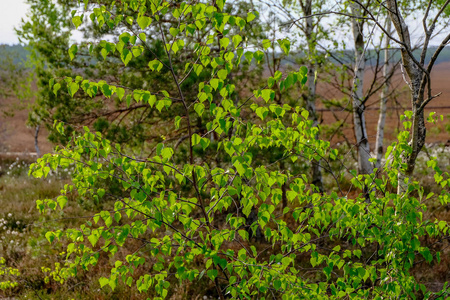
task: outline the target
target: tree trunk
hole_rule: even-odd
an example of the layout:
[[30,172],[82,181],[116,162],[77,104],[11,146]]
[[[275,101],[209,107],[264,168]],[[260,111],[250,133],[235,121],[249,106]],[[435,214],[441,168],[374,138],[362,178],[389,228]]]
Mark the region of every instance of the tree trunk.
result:
[[[352,27],[354,40],[355,54],[355,70],[352,93],[353,111],[354,131],[358,155],[358,170],[359,174],[371,174],[373,170],[372,163],[369,162],[370,156],[370,147],[367,135],[365,116],[365,101],[363,93],[363,88],[365,64],[364,41],[363,32],[364,20],[356,18],[352,18]],[[352,2],[351,6],[352,14],[357,16],[361,16],[361,9],[358,4]]]
[[411,148],[411,152],[403,156],[403,160],[406,164],[406,170],[399,170],[398,177],[398,186],[397,193],[400,194],[408,190],[408,185],[404,180],[411,177],[414,170],[417,157],[425,143],[426,134],[425,121],[423,109],[420,109],[424,101],[424,90],[422,85],[422,81],[425,74],[419,65],[411,56],[412,50],[409,29],[398,9],[397,0],[387,0],[386,3],[389,10],[389,14],[400,40],[403,44],[401,48],[402,62],[410,81],[412,108],[413,115],[412,118],[411,139],[409,143]]
[[[309,118],[312,122],[312,127],[318,127],[318,118],[316,108],[316,80],[315,82],[316,65],[314,59],[310,58],[307,65],[308,69],[307,96],[306,94],[306,108],[309,113]],[[313,17],[306,17],[312,15],[312,0],[305,0],[304,2],[300,0],[300,4],[305,18],[305,32],[304,32],[308,45],[308,51],[310,56],[316,56],[316,43],[314,35]],[[316,186],[321,193],[323,190],[323,185],[322,174],[320,166],[320,160],[316,163],[311,163],[312,175],[312,184]],[[318,133],[316,136],[316,141],[318,138]]]
[[40,129],[40,125],[37,125],[35,131],[34,141],[36,153],[37,153],[37,158],[40,158],[41,156],[41,155],[38,143],[38,138]]
[[[380,112],[377,127],[377,134],[375,150],[377,155],[377,159],[375,167],[380,168],[383,155],[384,151],[383,143],[384,139],[384,131],[386,116],[388,96],[390,89],[390,81],[389,74],[391,70],[389,62],[389,54],[390,39],[386,34],[385,39],[384,60],[383,73],[384,81],[384,86],[381,93],[380,108]],[[386,19],[386,31],[391,34],[391,21],[388,16]]]

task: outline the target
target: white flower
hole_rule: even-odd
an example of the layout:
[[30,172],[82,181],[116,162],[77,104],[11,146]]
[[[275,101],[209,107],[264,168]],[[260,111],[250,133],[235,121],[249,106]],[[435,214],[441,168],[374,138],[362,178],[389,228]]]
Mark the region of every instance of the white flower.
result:
[[8,217],[12,217],[12,213],[8,213]]

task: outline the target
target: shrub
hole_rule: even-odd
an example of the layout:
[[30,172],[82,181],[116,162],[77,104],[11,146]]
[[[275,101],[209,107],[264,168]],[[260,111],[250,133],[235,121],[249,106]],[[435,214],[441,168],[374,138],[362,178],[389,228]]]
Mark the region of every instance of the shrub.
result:
[[[166,45],[164,58],[157,57],[149,63],[149,71],[156,72],[166,67],[179,90],[173,91],[128,90],[104,82],[94,82],[81,78],[58,78],[50,83],[55,93],[64,86],[71,95],[84,92],[92,97],[102,95],[108,98],[115,94],[125,101],[136,101],[158,111],[171,110],[173,102],[181,102],[185,112],[173,118],[173,130],[186,129],[187,137],[159,143],[148,158],[137,157],[85,126],[83,133],[73,132],[69,145],[53,154],[47,154],[31,166],[30,173],[36,177],[45,177],[52,170],[73,166],[72,184],[66,185],[59,198],[37,200],[39,211],[64,209],[71,193],[97,200],[108,198],[115,202],[114,209],[99,212],[80,227],[46,232],[49,242],[64,238],[69,241],[63,266],[58,266],[55,277],[62,281],[96,265],[100,258],[108,255],[115,260],[109,278],[102,277],[99,283],[114,290],[120,280],[150,297],[166,298],[175,293],[176,287],[191,282],[197,286],[207,286],[208,293],[222,299],[229,297],[237,298],[330,299],[349,297],[355,299],[410,298],[420,295],[444,299],[449,291],[446,285],[440,293],[431,293],[409,272],[420,256],[430,263],[440,263],[440,254],[423,245],[423,239],[428,236],[441,241],[448,237],[448,224],[443,221],[425,221],[422,217],[426,207],[423,200],[433,195],[424,195],[421,187],[410,179],[403,195],[392,192],[390,187],[396,186],[398,173],[403,171],[402,153],[408,153],[408,132],[400,132],[399,141],[388,148],[383,174],[358,175],[352,171],[351,184],[368,194],[348,198],[344,192],[319,192],[295,166],[300,160],[321,164],[333,176],[339,188],[339,176],[326,166],[342,160],[337,150],[330,147],[330,142],[315,139],[318,128],[312,127],[305,109],[272,103],[275,85],[282,91],[306,83],[306,68],[283,75],[279,72],[268,79],[265,87],[254,91],[251,97],[241,99],[227,77],[244,59],[258,62],[263,59],[261,50],[245,49],[241,34],[230,36],[233,28],[240,29],[257,16],[257,12],[249,12],[246,20],[222,12],[223,2],[218,0],[215,6],[194,2],[132,1],[114,2],[111,8],[95,4],[91,18],[93,22],[122,30],[116,43],[106,43],[105,53],[118,50],[125,65],[145,50],[146,33],[160,34]],[[200,74],[205,66],[211,69],[211,77],[194,88],[198,90],[197,99],[187,99],[179,87],[182,79],[195,73]],[[195,57],[187,59],[184,71],[175,72],[171,60],[183,58],[183,48],[194,48]],[[449,182],[448,175],[441,172],[431,159],[428,166],[436,173],[436,182],[444,188]],[[255,157],[256,149],[282,154],[276,162],[264,163],[264,157]],[[101,187],[111,180],[121,182],[121,192],[108,193]],[[207,132],[194,132],[191,125],[195,117],[206,123]],[[133,239],[139,243],[134,252],[124,255],[119,250]],[[184,35],[197,35],[203,38],[194,45],[184,43]],[[280,51],[289,52],[289,39],[277,40]],[[165,36],[160,20],[170,20],[170,36]],[[443,204],[448,203],[448,194],[444,189],[439,198]],[[81,26],[83,15],[76,15],[73,20],[75,26]],[[56,123],[59,133],[64,134],[64,123]],[[70,47],[71,57],[76,55],[77,47]],[[281,170],[279,161],[287,162]],[[130,24],[124,30],[121,24]]]

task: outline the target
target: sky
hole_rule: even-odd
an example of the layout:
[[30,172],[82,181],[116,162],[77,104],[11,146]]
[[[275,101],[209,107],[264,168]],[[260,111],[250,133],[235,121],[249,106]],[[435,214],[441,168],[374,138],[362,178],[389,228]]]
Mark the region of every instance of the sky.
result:
[[29,5],[25,4],[25,0],[0,0],[0,44],[16,44],[19,42],[16,36],[14,31],[14,27],[17,27],[20,23],[22,18],[25,18]]
[[[24,2],[27,0],[0,0],[0,44],[17,44],[19,41],[15,34],[14,27],[18,27],[21,22],[21,18],[25,18],[28,10],[28,5]],[[441,42],[440,41],[443,37],[439,37],[430,44],[433,44],[437,41]],[[408,22],[412,25],[418,25],[418,21]],[[415,39],[414,34],[414,30],[412,30],[412,36],[413,40]],[[75,40],[77,40],[77,34],[74,35]],[[422,34],[419,30],[419,36]]]

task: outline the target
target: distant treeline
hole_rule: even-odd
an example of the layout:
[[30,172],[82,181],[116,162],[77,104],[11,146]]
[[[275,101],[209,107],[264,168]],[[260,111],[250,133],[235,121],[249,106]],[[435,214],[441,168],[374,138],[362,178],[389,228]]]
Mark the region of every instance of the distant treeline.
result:
[[23,46],[19,44],[17,45],[4,45],[0,44],[0,56],[3,58],[8,58],[13,60],[14,64],[18,64],[26,60],[29,53],[27,49]]
[[[10,57],[13,61],[15,65],[26,60],[29,53],[25,46],[19,44],[17,45],[6,45],[0,44],[0,53],[1,57]],[[350,64],[354,63],[354,52],[351,50],[345,50],[341,51],[337,51],[333,52],[330,58],[333,62],[338,63]],[[375,65],[378,58],[380,64],[384,61],[384,51],[380,51],[379,54],[374,50],[367,50],[367,58],[366,65]],[[450,61],[450,47],[446,47],[439,56],[437,60],[436,59],[436,64]],[[395,61],[399,61],[401,57],[399,49],[392,48],[393,53],[392,60]],[[430,47],[427,54],[427,64],[430,59],[437,47]],[[420,57],[421,50],[419,49],[414,52],[416,59]],[[300,58],[304,56],[302,54],[298,54],[296,58],[302,59]],[[289,61],[286,61],[281,64],[290,63]]]
[[[354,50],[341,50],[331,52],[328,56],[331,61],[336,64],[349,65],[354,64]],[[384,63],[384,51],[377,51],[373,49],[368,49],[366,52],[366,66],[373,66],[377,64],[377,60],[380,65]],[[446,62],[450,62],[450,47],[447,47],[442,50],[435,63],[436,64]],[[390,53],[391,57],[391,61],[395,62],[401,60],[401,56],[400,49],[396,48],[392,48]],[[426,61],[427,65],[437,48],[438,47],[430,47],[427,52]],[[413,52],[415,57],[419,60],[421,53],[421,49],[418,49]],[[298,53],[295,58],[300,60],[305,57],[304,53]],[[288,64],[290,63],[287,59],[284,63]]]
[[[331,58],[333,62],[338,63],[350,64],[354,63],[354,50],[346,50],[344,51],[337,51],[333,52],[331,56],[335,58]],[[383,64],[384,60],[384,51],[377,51],[370,48],[367,52],[366,59],[367,57],[366,65],[372,66],[377,64],[377,60],[379,64]],[[450,47],[447,47],[442,50],[435,63],[436,64],[450,61]],[[394,61],[401,61],[401,53],[399,48],[393,48],[390,50],[391,60]],[[432,56],[436,52],[437,47],[430,47],[427,52],[426,60],[426,64],[428,64]],[[422,51],[421,49],[416,49],[413,53],[416,59],[420,60],[420,56]]]

